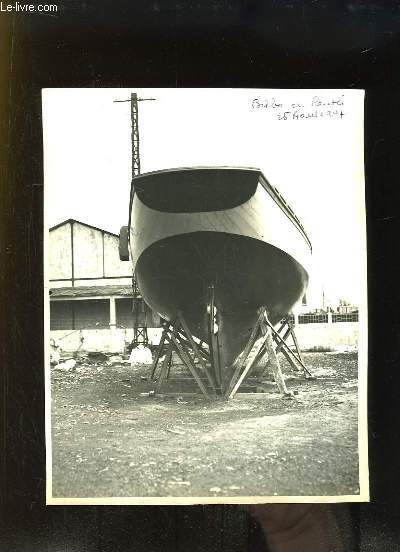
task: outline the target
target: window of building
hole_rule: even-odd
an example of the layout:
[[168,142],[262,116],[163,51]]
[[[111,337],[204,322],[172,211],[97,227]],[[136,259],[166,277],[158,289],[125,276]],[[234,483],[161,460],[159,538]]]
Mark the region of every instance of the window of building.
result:
[[50,301],[50,330],[67,330],[74,329],[73,324],[74,319],[73,310],[73,301]]
[[122,299],[116,299],[116,323],[118,327],[128,328],[132,328],[134,319],[133,304],[133,298],[124,298]]
[[50,326],[51,330],[67,330],[90,329],[103,329],[109,327],[110,319],[109,299],[87,299],[74,301],[73,300],[57,301],[50,302]]

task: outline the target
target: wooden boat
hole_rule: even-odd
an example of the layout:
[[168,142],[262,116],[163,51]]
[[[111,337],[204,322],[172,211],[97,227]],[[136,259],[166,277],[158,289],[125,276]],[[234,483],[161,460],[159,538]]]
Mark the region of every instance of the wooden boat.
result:
[[277,190],[267,180],[260,170],[255,168],[209,167],[198,167],[166,170],[143,174],[133,179],[131,194],[129,232],[130,251],[139,289],[145,302],[165,319],[171,321],[176,318],[178,310],[182,313],[193,335],[204,341],[209,342],[208,313],[212,288],[217,315],[218,337],[221,370],[223,381],[230,376],[231,365],[244,348],[257,318],[257,308],[266,305],[270,321],[274,324],[281,320],[304,295],[308,281],[307,267],[310,259],[311,245],[302,224]]

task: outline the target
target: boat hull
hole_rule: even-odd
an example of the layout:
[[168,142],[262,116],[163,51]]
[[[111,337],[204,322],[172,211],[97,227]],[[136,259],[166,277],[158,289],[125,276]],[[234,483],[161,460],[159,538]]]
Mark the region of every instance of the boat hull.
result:
[[232,234],[212,232],[197,232],[167,238],[157,242],[143,252],[136,265],[136,276],[139,288],[148,305],[166,319],[172,321],[176,318],[178,311],[182,312],[193,334],[203,340],[208,342],[208,324],[207,309],[210,299],[210,287],[214,286],[214,301],[216,306],[221,360],[222,366],[229,366],[244,347],[256,320],[258,307],[266,305],[271,323],[276,323],[291,310],[296,301],[305,293],[308,277],[303,267],[283,251],[254,239]]
[[[309,259],[310,247],[295,220],[285,212],[285,205],[279,203],[280,197],[274,195],[259,171],[223,169],[192,169],[158,174],[155,183],[152,174],[143,176],[132,202],[130,237],[131,254],[140,291],[147,304],[167,320],[173,321],[180,310],[194,336],[209,342],[209,317],[210,287],[214,288],[214,298],[217,314],[219,356],[223,381],[228,380],[233,362],[244,348],[257,318],[257,310],[266,305],[270,321],[274,324],[289,312],[306,291],[308,280],[306,265]],[[212,193],[213,189],[218,189],[218,197],[204,202],[196,209],[197,198]],[[171,199],[171,185],[175,192],[185,190],[186,196],[178,195],[176,205]],[[229,189],[234,190],[234,203],[230,194]],[[224,186],[226,191],[226,201],[224,201]]]

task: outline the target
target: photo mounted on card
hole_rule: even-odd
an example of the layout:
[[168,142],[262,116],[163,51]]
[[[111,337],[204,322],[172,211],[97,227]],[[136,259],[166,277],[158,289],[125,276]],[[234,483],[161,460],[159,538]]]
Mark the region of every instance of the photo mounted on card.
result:
[[47,504],[157,504],[368,501],[369,497],[367,447],[367,310],[364,166],[364,92],[359,90],[139,89],[47,89],[43,91],[45,198],[45,239]]

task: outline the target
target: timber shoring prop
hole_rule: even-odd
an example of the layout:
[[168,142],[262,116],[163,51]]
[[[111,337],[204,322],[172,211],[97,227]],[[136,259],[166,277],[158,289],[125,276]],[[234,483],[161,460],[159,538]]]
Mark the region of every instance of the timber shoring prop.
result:
[[[209,370],[206,363],[208,355],[202,346],[196,343],[181,313],[179,312],[176,320],[172,323],[166,323],[156,353],[153,363],[151,373],[151,380],[155,380],[156,370],[166,344],[168,345],[158,378],[155,393],[159,393],[163,383],[169,376],[171,368],[173,352],[176,352],[183,364],[196,382],[202,393],[207,399],[216,394],[215,383]],[[209,391],[203,382],[197,366],[196,365],[196,359],[207,379],[211,391]]]

